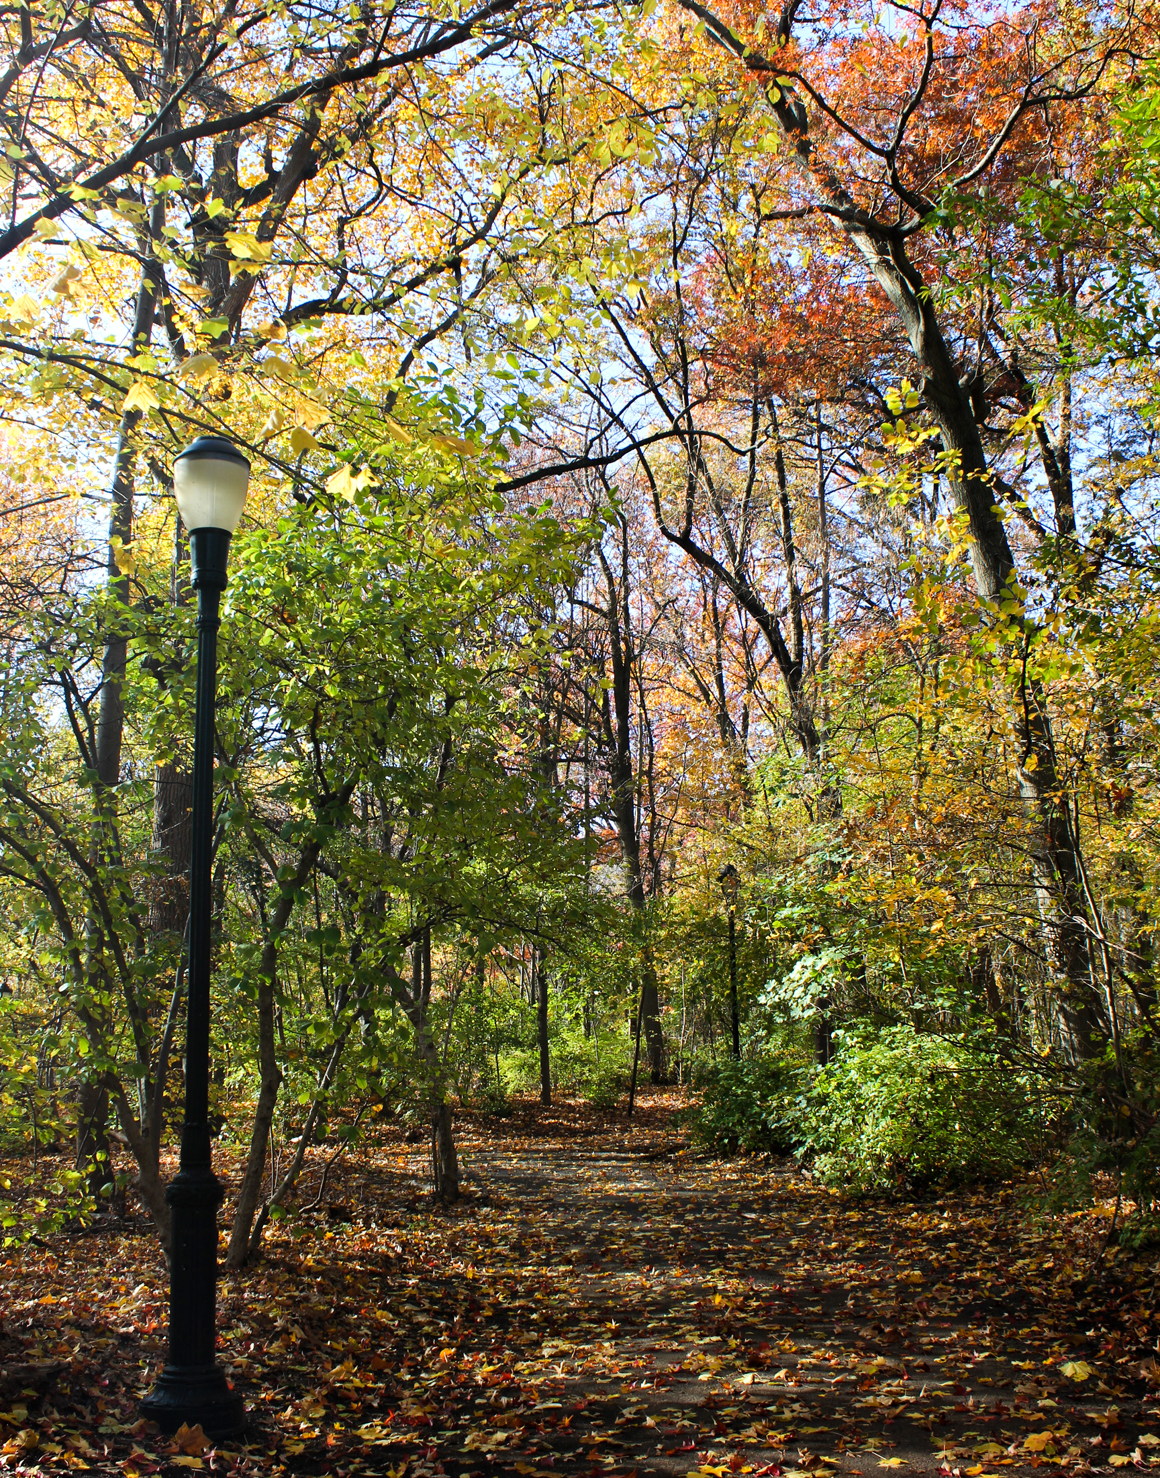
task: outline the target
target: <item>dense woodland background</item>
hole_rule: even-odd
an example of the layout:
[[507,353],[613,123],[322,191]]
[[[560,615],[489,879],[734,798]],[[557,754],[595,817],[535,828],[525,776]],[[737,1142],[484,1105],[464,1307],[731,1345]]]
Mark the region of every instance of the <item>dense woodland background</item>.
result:
[[[1110,1186],[1130,1236],[1151,1235],[1160,1198],[1155,932],[1160,911],[1158,337],[1160,82],[1150,4],[786,2],[780,13],[738,3],[287,3],[53,2],[5,9],[0,105],[0,537],[0,1137],[28,1172],[5,1185],[0,1216],[13,1242],[135,1192],[167,1239],[163,1165],[180,1120],[193,612],[170,480],[173,455],[202,431],[230,435],[253,461],[251,501],[230,560],[218,720],[214,1083],[222,1137],[244,1152],[227,1261],[253,1258],[270,1218],[292,1213],[303,1156],[402,1114],[431,1135],[434,1189],[456,1197],[455,1103],[504,1112],[514,1093],[581,1095],[628,1111],[636,1079],[692,1085],[691,1131],[722,1147],[795,1151],[829,1184],[880,1191],[1034,1171],[1043,1196],[1073,1206]],[[732,1057],[729,910],[733,910],[741,1058]]]

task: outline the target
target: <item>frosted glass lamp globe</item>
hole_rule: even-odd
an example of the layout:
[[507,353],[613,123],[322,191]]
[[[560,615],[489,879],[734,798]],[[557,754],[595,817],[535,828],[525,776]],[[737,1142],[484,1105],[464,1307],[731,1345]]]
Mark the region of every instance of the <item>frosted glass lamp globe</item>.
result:
[[175,499],[183,522],[188,531],[211,528],[232,534],[238,525],[246,502],[250,477],[250,463],[228,438],[201,435],[182,451],[174,461],[173,470]]

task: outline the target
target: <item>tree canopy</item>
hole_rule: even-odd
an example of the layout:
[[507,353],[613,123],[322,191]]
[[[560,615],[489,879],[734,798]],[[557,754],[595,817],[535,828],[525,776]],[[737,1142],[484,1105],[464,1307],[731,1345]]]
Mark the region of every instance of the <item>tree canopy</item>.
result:
[[691,1131],[714,1147],[792,1154],[852,1194],[1007,1176],[1042,1159],[1064,1201],[1111,1177],[1135,1236],[1152,1236],[1160,1194],[1155,933],[1160,909],[1155,631],[1160,567],[1157,464],[1158,66],[1151,4],[957,3],[663,3],[227,4],[221,12],[139,0],[57,1],[6,13],[0,100],[0,453],[0,951],[0,1139],[15,1150],[65,1156],[50,1194],[31,1176],[0,1204],[11,1245],[140,1197],[168,1248],[167,1182],[182,1082],[194,652],[187,541],[172,498],[173,457],[197,433],[227,434],[253,463],[250,503],[231,555],[215,744],[213,1097],[222,1143],[239,1157],[227,1264],[255,1263],[272,1222],[295,1215],[298,1180],[313,1146],[399,1117],[425,1125],[439,1197],[459,1196],[454,1109],[504,1110],[522,1092],[633,1108],[639,1083],[692,1087]]

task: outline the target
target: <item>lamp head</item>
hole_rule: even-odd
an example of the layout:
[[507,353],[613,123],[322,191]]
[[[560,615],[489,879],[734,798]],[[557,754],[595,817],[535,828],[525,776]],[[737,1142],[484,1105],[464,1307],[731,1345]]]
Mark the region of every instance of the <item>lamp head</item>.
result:
[[173,464],[174,492],[181,518],[189,532],[210,527],[231,535],[240,521],[247,497],[250,475],[250,462],[227,438],[216,436],[199,436],[179,454]]
[[717,876],[724,896],[728,903],[733,904],[736,900],[740,878],[737,870],[733,864],[728,863],[720,871]]

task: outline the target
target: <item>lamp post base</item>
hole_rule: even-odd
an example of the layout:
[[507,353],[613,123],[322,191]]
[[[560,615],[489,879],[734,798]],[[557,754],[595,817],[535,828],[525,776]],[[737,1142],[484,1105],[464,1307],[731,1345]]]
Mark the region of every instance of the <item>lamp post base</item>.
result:
[[183,1423],[191,1427],[199,1424],[208,1438],[221,1439],[236,1436],[243,1431],[245,1420],[244,1404],[240,1393],[230,1389],[221,1366],[215,1363],[208,1366],[182,1366],[167,1364],[142,1403],[141,1410],[145,1419],[156,1422],[166,1433],[176,1431]]

